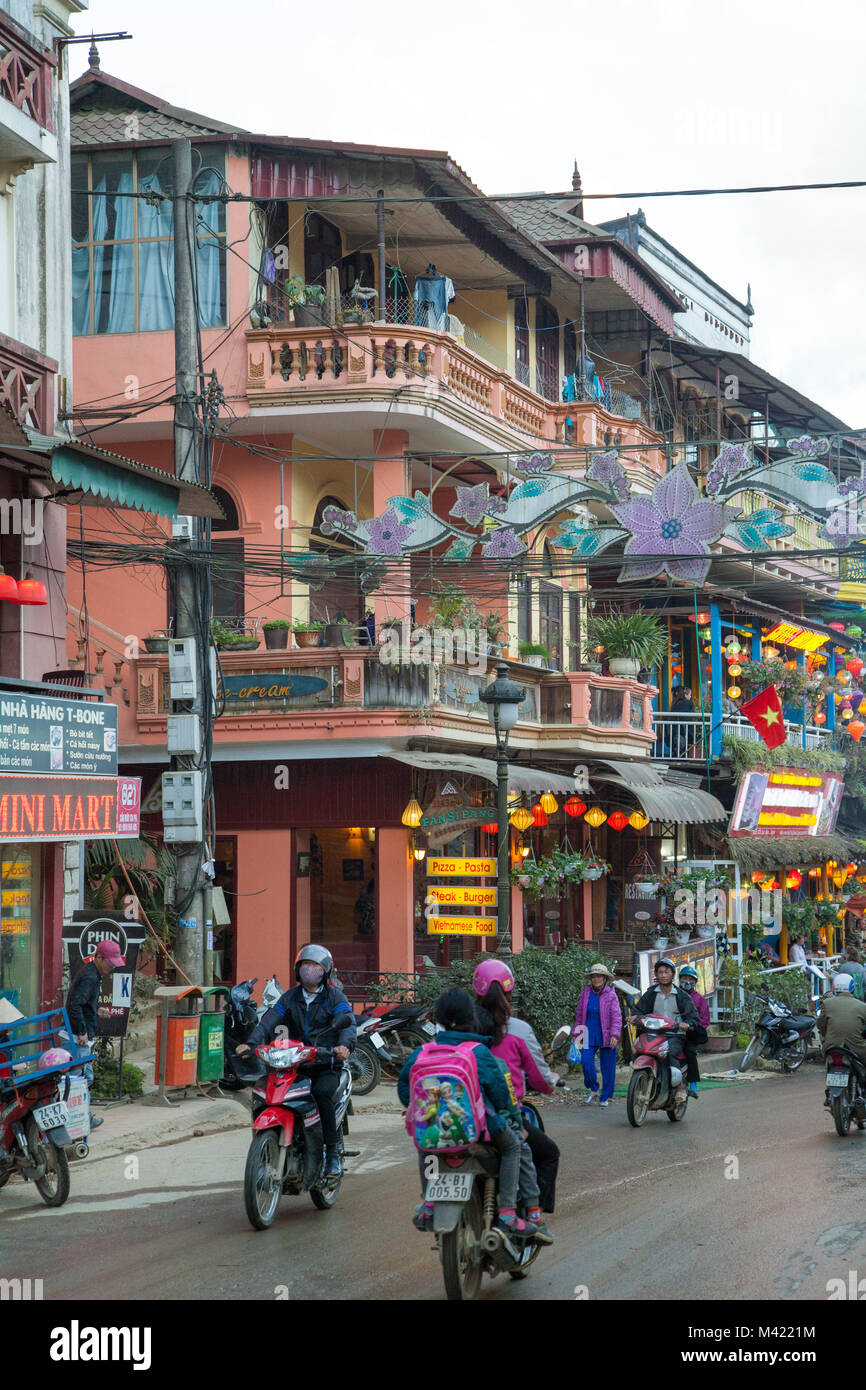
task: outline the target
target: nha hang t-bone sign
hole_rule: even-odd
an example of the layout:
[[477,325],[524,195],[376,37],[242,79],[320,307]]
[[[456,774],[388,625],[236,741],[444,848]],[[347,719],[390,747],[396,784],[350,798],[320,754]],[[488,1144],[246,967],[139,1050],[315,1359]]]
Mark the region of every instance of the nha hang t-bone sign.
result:
[[[441,558],[467,561],[478,549],[484,559],[511,562],[528,550],[523,536],[568,510],[575,514],[551,539],[555,547],[586,559],[622,541],[627,561],[619,573],[620,583],[641,582],[663,575],[696,586],[706,581],[714,544],[726,534],[752,553],[768,549],[773,539],[794,533],[781,510],[772,505],[749,512],[726,505],[734,496],[755,492],[821,522],[820,537],[847,546],[855,534],[866,538],[866,514],[861,518],[861,503],[866,503],[866,480],[853,479],[840,484],[822,461],[830,442],[804,436],[788,443],[788,455],[768,465],[756,463],[748,444],[724,444],[707,474],[706,491],[702,496],[683,461],[677,464],[648,494],[635,492],[615,449],[595,456],[584,475],[557,469],[555,455],[539,452],[513,459],[514,477],[506,482],[502,495],[490,494],[488,482],[457,487],[457,498],[446,518],[435,513],[430,495],[394,496],[379,516],[361,520],[353,512],[333,506],[324,509],[322,530],[353,542],[371,557],[391,560],[451,543]],[[588,503],[602,504],[618,524],[598,523],[586,508]]]

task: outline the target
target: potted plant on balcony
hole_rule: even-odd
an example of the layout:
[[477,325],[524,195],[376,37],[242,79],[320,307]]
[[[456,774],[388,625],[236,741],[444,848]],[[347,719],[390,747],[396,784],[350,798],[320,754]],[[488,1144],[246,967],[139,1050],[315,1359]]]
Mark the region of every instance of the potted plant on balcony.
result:
[[520,658],[526,664],[541,669],[549,665],[551,658],[549,650],[544,644],[524,641],[519,643],[518,649]]
[[268,650],[282,650],[287,649],[290,624],[288,620],[268,620],[261,625],[265,639],[265,645]]
[[300,648],[316,647],[321,645],[325,624],[319,620],[295,620],[292,625],[292,629],[296,644]]
[[288,276],[284,283],[285,300],[288,307],[292,309],[295,325],[303,327],[322,327],[324,322],[322,310],[325,294],[323,286],[305,283],[299,275]]
[[171,634],[170,629],[168,630],[158,631],[149,635],[143,639],[143,644],[146,651],[150,654],[167,654]]
[[254,650],[258,648],[259,640],[256,633],[248,631],[240,619],[240,626],[232,627],[229,620],[213,619],[211,623],[211,632],[214,643],[219,650],[231,650],[243,651]]
[[502,655],[507,644],[508,636],[507,624],[492,610],[482,616],[481,625],[487,636],[487,654],[494,656]]
[[605,616],[590,616],[587,628],[590,644],[606,648],[609,672],[613,676],[636,677],[642,668],[650,669],[661,664],[667,655],[668,645],[668,633],[662,623],[651,614],[640,612],[628,614],[616,609]]

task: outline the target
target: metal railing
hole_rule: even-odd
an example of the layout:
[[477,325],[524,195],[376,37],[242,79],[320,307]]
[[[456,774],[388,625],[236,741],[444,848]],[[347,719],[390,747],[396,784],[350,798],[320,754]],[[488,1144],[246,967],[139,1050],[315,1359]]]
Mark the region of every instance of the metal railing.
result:
[[[656,738],[650,757],[669,761],[685,761],[704,762],[706,758],[705,740],[711,737],[712,720],[708,710],[704,719],[697,713],[658,712],[653,717]],[[805,743],[803,724],[785,720],[786,744],[794,747],[811,749],[826,746],[832,741],[832,732],[814,725],[805,725]],[[740,715],[725,715],[722,724],[722,737],[730,736],[753,742],[760,742],[760,734],[745,717]]]

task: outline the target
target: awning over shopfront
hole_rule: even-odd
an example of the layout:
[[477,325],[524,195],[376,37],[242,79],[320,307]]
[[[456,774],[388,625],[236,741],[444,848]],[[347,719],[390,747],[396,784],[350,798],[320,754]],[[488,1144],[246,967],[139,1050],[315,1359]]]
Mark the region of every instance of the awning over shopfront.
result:
[[[397,760],[416,768],[432,771],[452,772],[482,777],[495,785],[497,781],[497,764],[492,760],[454,754],[392,751],[378,755]],[[513,792],[540,793],[545,791],[558,792],[567,797],[576,791],[574,778],[564,776],[539,769],[510,765],[508,775],[509,790]],[[581,789],[586,790],[584,782]]]
[[769,837],[749,836],[724,838],[724,854],[737,862],[743,871],[795,866],[800,867],[815,866],[833,859],[840,863],[857,858],[857,845],[841,835],[837,834],[828,836],[779,836]]
[[717,798],[699,788],[684,785],[660,774],[655,768],[636,763],[598,760],[602,767],[609,770],[592,773],[596,780],[622,787],[631,792],[651,820],[676,822],[683,824],[697,824],[727,819],[729,814]]

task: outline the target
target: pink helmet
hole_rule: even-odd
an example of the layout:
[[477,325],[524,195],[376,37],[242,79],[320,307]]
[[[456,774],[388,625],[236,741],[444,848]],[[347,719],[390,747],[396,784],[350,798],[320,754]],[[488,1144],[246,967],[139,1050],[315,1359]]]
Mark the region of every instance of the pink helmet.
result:
[[52,1048],[45,1051],[39,1058],[39,1068],[42,1069],[62,1066],[73,1060],[72,1055],[66,1050],[62,1048]]
[[504,992],[508,994],[513,990],[515,982],[513,972],[502,960],[490,958],[480,962],[473,975],[473,988],[477,997],[482,998],[486,995],[491,985],[496,981],[500,984]]

